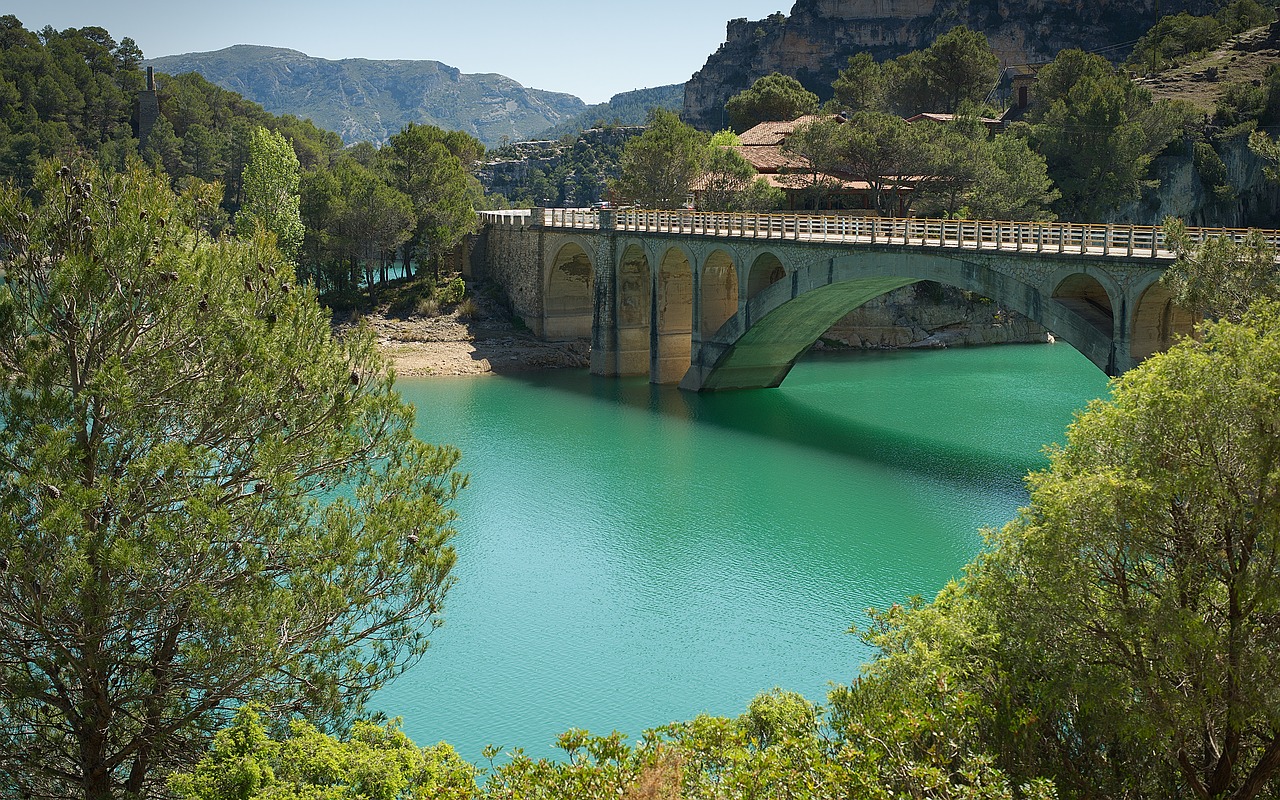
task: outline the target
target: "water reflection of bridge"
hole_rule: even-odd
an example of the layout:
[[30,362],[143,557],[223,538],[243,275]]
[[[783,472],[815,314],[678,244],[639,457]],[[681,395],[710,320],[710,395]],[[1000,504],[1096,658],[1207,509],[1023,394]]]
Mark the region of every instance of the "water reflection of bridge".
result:
[[[1177,307],[1158,279],[1172,259],[1159,228],[1122,225],[878,218],[874,217],[536,209],[482,214],[484,226],[471,258],[504,286],[525,323],[545,339],[591,337],[591,372],[603,375],[648,375],[651,381],[700,390],[778,386],[797,359],[840,317],[881,294],[926,279],[983,295],[1049,329],[1112,376],[1130,368],[1192,329],[1194,315]],[[1192,237],[1245,232],[1191,229]]]

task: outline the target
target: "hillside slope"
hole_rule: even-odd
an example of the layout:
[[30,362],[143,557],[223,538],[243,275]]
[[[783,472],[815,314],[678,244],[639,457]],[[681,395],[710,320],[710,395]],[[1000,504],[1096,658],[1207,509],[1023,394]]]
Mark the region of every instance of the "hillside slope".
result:
[[494,74],[468,74],[436,61],[383,61],[362,59],[326,60],[288,49],[248,45],[238,45],[218,51],[161,57],[145,62],[170,76],[192,71],[263,106],[269,112],[309,118],[319,126],[339,133],[347,144],[363,140],[379,144],[411,122],[464,131],[491,147],[508,140],[523,140],[583,111],[587,106],[576,96],[528,88],[505,76]]
[[1254,29],[1229,39],[1217,48],[1199,58],[1138,79],[1139,83],[1146,85],[1156,99],[1180,99],[1191,103],[1207,113],[1212,113],[1233,84],[1260,84],[1265,78],[1270,68],[1280,63],[1280,22],[1271,26]]

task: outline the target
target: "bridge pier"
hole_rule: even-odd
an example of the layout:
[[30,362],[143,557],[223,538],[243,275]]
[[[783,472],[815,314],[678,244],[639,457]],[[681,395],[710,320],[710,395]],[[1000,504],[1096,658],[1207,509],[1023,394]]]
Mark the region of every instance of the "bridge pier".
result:
[[[618,296],[618,271],[612,267],[617,261],[617,239],[615,235],[603,235],[596,237],[595,264],[603,266],[594,270],[593,295],[594,299],[591,338],[590,370],[593,375],[616,376],[621,374],[617,300]],[[605,210],[599,213],[599,229],[606,234],[615,229],[614,212]]]

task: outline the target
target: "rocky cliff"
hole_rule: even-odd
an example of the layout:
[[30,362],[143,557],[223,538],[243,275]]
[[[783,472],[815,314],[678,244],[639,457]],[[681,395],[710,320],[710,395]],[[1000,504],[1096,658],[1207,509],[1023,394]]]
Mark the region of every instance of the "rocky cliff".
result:
[[1052,340],[1049,333],[1023,316],[1003,308],[986,299],[968,294],[952,287],[926,281],[878,297],[849,313],[824,334],[815,349],[888,349],[962,346],[1015,343],[1041,343]]
[[1199,14],[1212,12],[1220,4],[1212,0],[797,0],[789,15],[776,14],[758,22],[739,19],[728,22],[726,41],[685,86],[684,119],[708,131],[728,124],[722,108],[729,98],[759,78],[776,71],[795,77],[822,98],[831,96],[831,84],[852,55],[865,51],[882,60],[928,46],[938,36],[959,24],[984,32],[1004,65],[1050,61],[1059,50],[1072,47],[1097,51],[1107,47],[1108,56],[1123,57],[1134,41],[1161,15],[1186,11]]

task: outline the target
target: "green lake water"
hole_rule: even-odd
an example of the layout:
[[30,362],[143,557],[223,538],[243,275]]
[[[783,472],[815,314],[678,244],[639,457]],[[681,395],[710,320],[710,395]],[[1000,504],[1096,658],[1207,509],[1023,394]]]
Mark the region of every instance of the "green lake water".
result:
[[401,380],[398,389],[417,406],[420,437],[459,446],[472,483],[458,502],[456,585],[447,596],[445,619],[422,662],[374,698],[373,708],[404,717],[404,730],[421,745],[446,740],[472,761],[488,743],[551,756],[556,735],[571,727],[629,733],[703,713],[737,716],[756,693],[778,685],[822,702],[830,683],[852,680],[869,652],[846,630],[864,620],[864,609],[934,594],[979,551],[981,527],[1002,524],[1027,500],[1021,476],[1043,465],[1042,446],[1060,441],[1073,413],[1107,392],[1106,377],[1072,349],[1060,344],[823,356],[800,363],[779,389],[695,395],[633,379],[599,379],[577,370],[507,377]]

